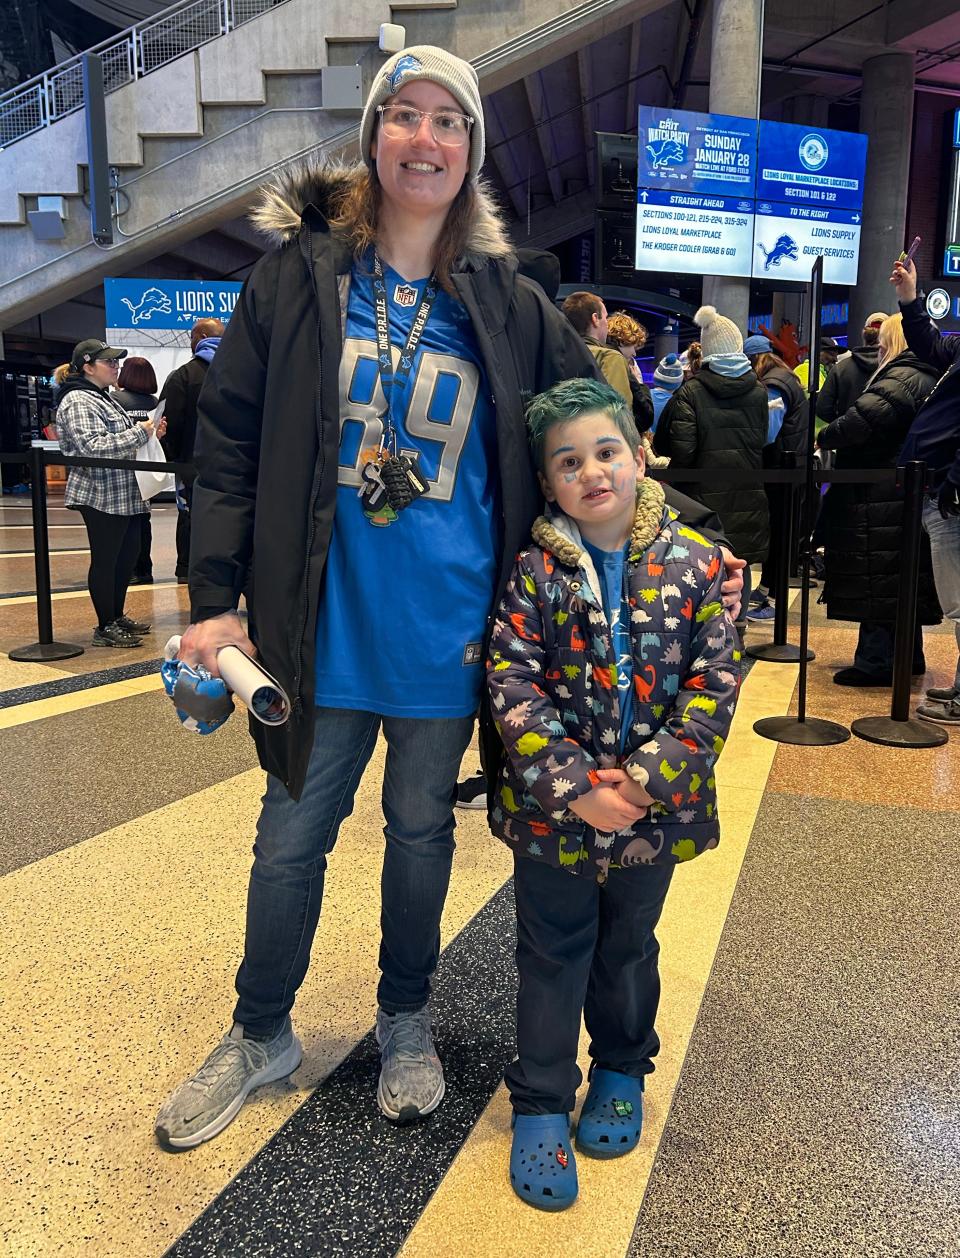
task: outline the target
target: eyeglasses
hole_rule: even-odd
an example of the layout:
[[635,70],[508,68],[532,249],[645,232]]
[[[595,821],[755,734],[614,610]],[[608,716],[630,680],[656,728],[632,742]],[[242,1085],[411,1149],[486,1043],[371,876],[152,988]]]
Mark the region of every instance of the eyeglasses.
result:
[[396,139],[411,139],[417,134],[424,118],[430,120],[431,132],[436,143],[446,147],[459,148],[468,142],[471,128],[475,118],[452,110],[421,111],[412,107],[400,105],[380,105],[377,109],[385,136]]

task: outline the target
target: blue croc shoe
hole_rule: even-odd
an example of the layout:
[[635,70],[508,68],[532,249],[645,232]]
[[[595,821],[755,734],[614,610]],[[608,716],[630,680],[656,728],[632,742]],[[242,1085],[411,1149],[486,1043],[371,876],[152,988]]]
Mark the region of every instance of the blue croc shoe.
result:
[[578,1196],[578,1182],[575,1158],[571,1140],[569,1116],[565,1113],[541,1115],[513,1115],[513,1137],[510,1161],[510,1179],[515,1192],[526,1202],[536,1208],[548,1211],[560,1211],[572,1205]]
[[621,1073],[596,1067],[592,1073],[590,1087],[582,1109],[577,1131],[576,1146],[579,1151],[591,1157],[604,1159],[620,1157],[632,1151],[639,1142],[641,1133],[643,1092],[641,1080]]

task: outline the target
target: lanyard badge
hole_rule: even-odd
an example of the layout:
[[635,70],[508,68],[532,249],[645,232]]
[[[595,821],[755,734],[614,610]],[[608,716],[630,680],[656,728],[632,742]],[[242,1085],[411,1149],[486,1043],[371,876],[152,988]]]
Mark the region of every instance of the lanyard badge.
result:
[[392,365],[385,280],[379,256],[374,253],[374,288],[378,370],[387,408],[381,417],[382,433],[379,447],[362,466],[360,496],[364,514],[373,525],[381,527],[391,524],[405,508],[428,490],[428,484],[410,455],[398,453],[397,432],[391,415],[394,392],[402,390],[412,371],[414,355],[437,295],[436,277],[432,275],[427,282],[422,299],[414,317],[409,335],[401,352],[397,371],[391,374]]

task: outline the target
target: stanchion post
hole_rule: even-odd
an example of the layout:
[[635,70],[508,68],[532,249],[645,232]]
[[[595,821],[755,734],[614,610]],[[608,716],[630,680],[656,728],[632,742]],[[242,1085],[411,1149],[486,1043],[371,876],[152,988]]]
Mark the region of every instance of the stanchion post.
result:
[[[786,492],[778,496],[779,526],[778,530],[779,560],[776,572],[776,587],[773,591],[775,612],[773,641],[745,647],[745,653],[752,658],[763,661],[778,663],[797,663],[800,658],[800,649],[787,641],[787,630],[789,591],[789,576],[794,539],[794,530],[798,485],[793,481],[785,486]],[[791,451],[784,454],[784,470],[796,470],[796,457]],[[813,651],[808,651],[807,658],[811,660],[815,658]]]
[[947,731],[934,724],[910,719],[910,689],[918,591],[923,499],[927,468],[924,462],[912,461],[898,471],[898,479],[904,486],[904,505],[901,538],[900,575],[896,615],[891,712],[889,717],[878,716],[859,718],[850,726],[854,734],[869,742],[904,748],[928,748],[942,745],[948,741]]
[[44,448],[33,445],[29,451],[32,485],[31,495],[38,631],[38,642],[12,650],[8,653],[11,660],[22,662],[45,662],[70,658],[83,654],[84,648],[74,644],[55,642],[53,636],[50,561],[47,517],[46,466]]

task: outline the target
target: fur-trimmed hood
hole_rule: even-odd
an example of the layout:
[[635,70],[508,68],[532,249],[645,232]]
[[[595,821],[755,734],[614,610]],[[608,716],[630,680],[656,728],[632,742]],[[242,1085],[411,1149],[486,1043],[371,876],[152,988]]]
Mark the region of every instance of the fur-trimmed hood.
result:
[[[249,217],[255,228],[265,236],[273,247],[278,248],[292,241],[301,229],[303,211],[311,204],[328,219],[332,214],[336,203],[347,186],[369,178],[370,174],[362,162],[352,165],[315,160],[301,163],[284,172],[260,190],[257,201]],[[489,258],[505,258],[514,252],[504,225],[488,188],[483,181],[478,181],[476,188],[477,202],[473,225],[462,265],[475,269]]]
[[[533,525],[532,536],[537,543],[555,555],[562,563],[575,568],[586,563],[592,565],[574,524],[563,513],[552,517],[540,516]],[[653,540],[661,528],[665,503],[663,486],[655,480],[645,478],[638,483],[636,511],[631,536],[631,559],[637,557]]]

